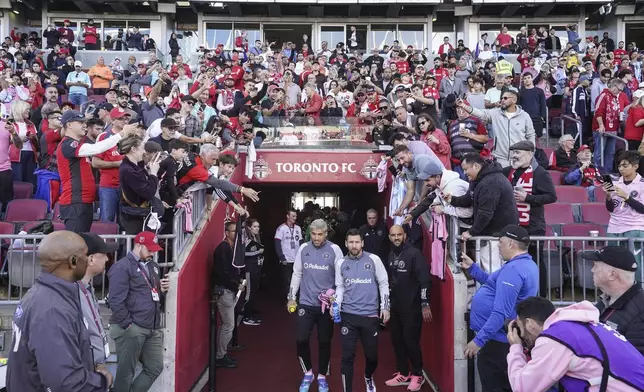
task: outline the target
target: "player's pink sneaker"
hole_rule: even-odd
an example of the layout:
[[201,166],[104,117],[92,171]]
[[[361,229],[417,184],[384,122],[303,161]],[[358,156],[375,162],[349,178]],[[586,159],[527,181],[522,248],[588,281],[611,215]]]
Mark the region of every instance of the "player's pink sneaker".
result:
[[402,386],[409,385],[410,383],[410,376],[401,375],[400,373],[394,373],[393,378],[385,382],[386,385],[391,387],[398,386]]

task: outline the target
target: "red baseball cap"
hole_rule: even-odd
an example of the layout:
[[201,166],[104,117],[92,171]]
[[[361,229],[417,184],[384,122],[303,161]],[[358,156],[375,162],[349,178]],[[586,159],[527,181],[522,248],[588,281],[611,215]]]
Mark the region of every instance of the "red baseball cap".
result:
[[139,244],[144,246],[151,252],[157,252],[162,250],[162,247],[158,245],[156,234],[152,232],[148,231],[143,231],[136,235],[134,239],[134,244]]
[[589,146],[585,144],[581,146],[580,147],[577,152],[581,152],[585,150],[591,150]]
[[129,112],[126,111],[119,107],[114,107],[110,112],[110,117],[111,119],[115,119],[120,118],[126,116],[131,116]]

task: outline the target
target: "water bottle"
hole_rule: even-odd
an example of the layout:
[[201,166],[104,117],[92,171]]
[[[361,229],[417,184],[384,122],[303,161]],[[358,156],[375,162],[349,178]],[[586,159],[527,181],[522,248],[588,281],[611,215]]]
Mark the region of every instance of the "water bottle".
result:
[[333,315],[333,319],[335,323],[339,323],[341,322],[341,318],[339,308],[339,304],[338,306],[337,302],[333,302],[332,307]]

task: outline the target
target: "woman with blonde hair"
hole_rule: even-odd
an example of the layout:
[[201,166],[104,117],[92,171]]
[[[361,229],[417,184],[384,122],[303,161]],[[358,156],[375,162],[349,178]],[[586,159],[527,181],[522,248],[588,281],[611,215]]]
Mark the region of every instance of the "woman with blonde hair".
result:
[[36,126],[29,120],[31,105],[24,101],[19,100],[14,102],[11,107],[11,113],[10,117],[5,124],[5,127],[12,127],[21,139],[23,143],[21,150],[17,148],[12,144],[9,151],[14,181],[27,182],[31,183],[36,187],[36,177],[34,173],[37,169],[39,146]]

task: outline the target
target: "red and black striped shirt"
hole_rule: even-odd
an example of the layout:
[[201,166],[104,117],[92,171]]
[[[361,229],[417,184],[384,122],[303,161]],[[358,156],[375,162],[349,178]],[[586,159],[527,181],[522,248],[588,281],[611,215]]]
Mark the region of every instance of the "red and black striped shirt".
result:
[[79,157],[79,152],[80,148],[83,143],[68,137],[64,137],[57,147],[56,154],[59,174],[61,179],[62,194],[58,202],[62,205],[68,205],[74,203],[94,203],[96,196],[96,185],[89,157]]

